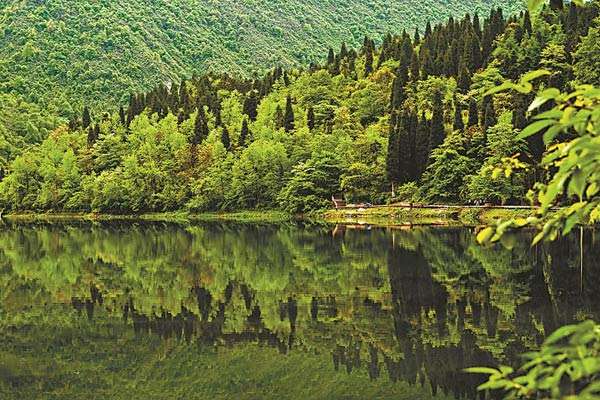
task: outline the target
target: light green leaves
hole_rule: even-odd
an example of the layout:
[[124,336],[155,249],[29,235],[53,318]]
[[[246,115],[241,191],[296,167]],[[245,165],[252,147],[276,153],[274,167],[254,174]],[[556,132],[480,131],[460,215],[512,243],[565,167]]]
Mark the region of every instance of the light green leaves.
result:
[[600,326],[591,321],[587,321],[579,324],[568,325],[558,329],[547,338],[539,351],[527,353],[523,356],[527,361],[516,371],[509,367],[501,366],[497,369],[482,367],[467,368],[465,372],[488,375],[488,381],[479,386],[477,390],[503,390],[506,399],[525,398],[544,398],[580,400],[585,399],[598,399],[600,392],[600,382],[597,377],[600,372]]

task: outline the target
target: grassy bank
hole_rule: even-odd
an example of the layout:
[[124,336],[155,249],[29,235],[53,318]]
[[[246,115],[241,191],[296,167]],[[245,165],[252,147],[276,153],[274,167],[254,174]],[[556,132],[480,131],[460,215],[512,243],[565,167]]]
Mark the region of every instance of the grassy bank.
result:
[[[500,218],[527,217],[531,211],[527,209],[487,208],[414,208],[404,207],[384,206],[365,209],[353,209],[331,210],[311,215],[303,219],[318,223],[349,224],[367,224],[379,226],[437,225],[442,226],[475,225],[488,224]],[[55,222],[78,221],[103,222],[114,221],[142,221],[155,222],[186,223],[212,221],[228,221],[244,223],[280,223],[292,221],[297,218],[282,211],[272,210],[262,210],[258,211],[248,211],[213,213],[199,213],[177,212],[118,215],[91,213],[25,213],[2,215],[3,220],[14,222]]]
[[291,216],[284,212],[273,210],[264,210],[262,211],[245,211],[222,213],[193,213],[183,212],[147,213],[141,214],[119,215],[91,213],[23,213],[2,215],[2,219],[12,222],[50,222],[73,221],[108,222],[109,221],[138,221],[159,222],[182,223],[209,221],[231,221],[249,223],[277,223],[286,222],[292,220]]
[[446,226],[459,225],[474,225],[489,224],[500,218],[504,219],[528,216],[532,211],[528,209],[486,208],[463,208],[459,207],[447,208],[414,208],[389,206],[391,207],[376,207],[365,209],[351,209],[331,210],[323,213],[322,217],[325,221],[333,223],[349,223],[368,224],[384,226],[434,225]]

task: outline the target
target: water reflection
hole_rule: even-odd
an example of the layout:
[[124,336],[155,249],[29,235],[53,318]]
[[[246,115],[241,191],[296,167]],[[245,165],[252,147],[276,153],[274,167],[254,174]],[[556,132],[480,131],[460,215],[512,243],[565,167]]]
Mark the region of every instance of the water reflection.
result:
[[[530,249],[530,236],[526,233],[507,241],[512,250],[500,245],[492,249],[477,246],[469,229],[416,229],[399,231],[210,223],[197,226],[181,226],[165,224],[121,224],[17,225],[0,227],[0,327],[25,336],[30,331],[18,317],[54,304],[68,304],[83,320],[118,319],[123,326],[138,338],[149,336],[205,346],[230,347],[258,344],[276,349],[280,354],[330,354],[331,368],[339,374],[354,374],[363,370],[372,381],[408,382],[458,397],[474,398],[479,377],[460,372],[467,366],[497,363],[514,364],[519,354],[540,344],[547,332],[573,320],[600,316],[600,269],[594,261],[600,248],[592,231],[586,231],[583,242],[583,268],[578,236]],[[4,345],[3,351],[15,351]]]

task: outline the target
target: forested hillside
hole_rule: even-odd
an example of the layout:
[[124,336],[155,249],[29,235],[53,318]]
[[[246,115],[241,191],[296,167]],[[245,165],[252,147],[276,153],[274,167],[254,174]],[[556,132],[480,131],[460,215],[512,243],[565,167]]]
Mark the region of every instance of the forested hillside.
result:
[[487,14],[492,6],[502,5],[508,13],[522,6],[522,0],[476,0],[468,2],[457,0],[440,1],[436,0],[360,0],[288,0],[274,1],[262,0],[226,1],[171,0],[89,1],[81,0],[15,1],[1,0],[0,5],[0,92],[14,92],[30,102],[51,106],[67,117],[80,110],[84,100],[92,107],[113,105],[126,101],[129,92],[145,91],[163,82],[173,81],[209,70],[247,76],[278,65],[285,67],[308,65],[311,61],[320,61],[330,46],[338,48],[344,40],[351,47],[358,47],[366,33],[379,43],[386,32],[401,32],[403,27],[412,32],[418,26],[423,27],[427,20],[440,21],[451,15],[462,15],[466,12]]
[[[124,213],[187,209],[197,211],[267,208],[281,208],[291,212],[306,212],[328,206],[331,193],[344,192],[349,201],[383,202],[393,200],[456,203],[471,202],[524,203],[527,190],[547,175],[538,166],[546,146],[537,135],[521,141],[516,134],[528,124],[532,115],[526,111],[533,98],[515,91],[486,96],[486,92],[507,79],[517,79],[533,69],[544,68],[550,73],[535,80],[535,86],[568,90],[579,83],[600,83],[599,5],[595,1],[582,7],[554,1],[538,13],[508,16],[501,10],[494,10],[484,19],[470,15],[435,26],[426,25],[419,34],[387,35],[380,46],[367,36],[356,50],[346,45],[329,52],[326,61],[303,70],[276,68],[260,78],[250,79],[224,74],[207,74],[173,85],[159,85],[151,91],[132,95],[128,106],[116,113],[88,111],[50,134],[49,139],[13,160],[0,184],[0,205],[9,210],[61,210]],[[507,176],[495,174],[495,169],[516,153],[523,168]]]

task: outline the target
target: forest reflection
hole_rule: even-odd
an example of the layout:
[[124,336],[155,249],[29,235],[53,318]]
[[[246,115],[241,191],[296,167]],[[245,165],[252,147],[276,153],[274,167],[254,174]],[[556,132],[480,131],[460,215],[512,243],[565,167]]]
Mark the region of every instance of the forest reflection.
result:
[[600,248],[593,231],[584,231],[583,248],[577,235],[530,249],[531,236],[524,232],[491,249],[476,245],[471,229],[425,229],[397,230],[219,223],[186,226],[167,224],[51,224],[7,225],[0,227],[0,311],[6,325],[23,335],[28,334],[16,317],[32,310],[58,304],[87,320],[115,320],[133,335],[214,346],[242,346],[255,343],[277,349],[281,354],[296,352],[331,354],[331,368],[343,375],[366,369],[371,380],[385,379],[430,387],[434,394],[440,390],[458,397],[474,398],[479,377],[460,372],[466,366],[517,362],[519,354],[540,344],[545,334],[566,323],[600,315],[600,269],[596,262]]

